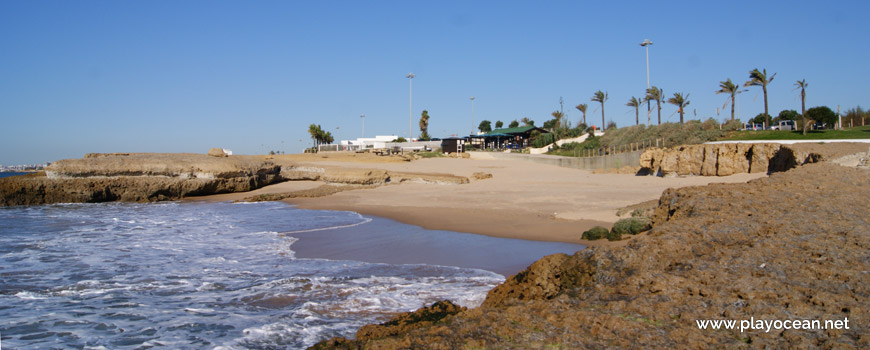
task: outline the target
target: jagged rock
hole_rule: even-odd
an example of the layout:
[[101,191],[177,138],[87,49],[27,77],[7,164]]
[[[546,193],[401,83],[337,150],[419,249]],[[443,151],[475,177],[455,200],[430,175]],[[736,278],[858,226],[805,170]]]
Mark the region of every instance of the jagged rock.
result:
[[557,254],[546,256],[535,262],[527,269],[511,277],[488,293],[482,307],[495,307],[505,305],[513,301],[536,300],[546,300],[554,298],[567,290],[589,284],[595,273],[595,264],[590,261],[591,256],[581,251],[572,256]]
[[228,157],[228,156],[224,151],[223,149],[219,148],[212,148],[208,151],[207,155],[215,157]]
[[456,314],[467,309],[446,300],[437,302],[430,306],[421,308],[412,312],[398,314],[389,321],[378,325],[366,325],[359,329],[356,334],[356,339],[361,341],[392,336],[410,331],[411,330],[428,326],[448,316]]

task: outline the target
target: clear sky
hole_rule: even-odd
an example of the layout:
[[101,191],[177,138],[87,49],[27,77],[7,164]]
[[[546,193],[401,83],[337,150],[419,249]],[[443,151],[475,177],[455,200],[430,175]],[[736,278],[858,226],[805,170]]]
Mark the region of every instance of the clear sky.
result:
[[[600,125],[600,107],[589,99],[597,89],[609,92],[605,116],[621,126],[634,124],[634,111],[625,105],[631,96],[642,96],[646,86],[644,49],[638,44],[647,37],[655,43],[649,48],[651,81],[670,96],[675,92],[689,93],[688,119],[730,118],[728,109],[716,116],[728,98],[714,93],[726,77],[743,84],[752,68],[764,68],[777,75],[769,87],[769,105],[773,116],[783,109],[801,109],[794,82],[806,78],[808,106],[870,106],[868,57],[870,49],[866,20],[870,5],[865,1],[593,1],[394,1],[32,1],[0,0],[0,164],[36,163],[83,156],[87,152],[205,152],[211,147],[229,148],[238,154],[262,154],[274,149],[296,154],[311,143],[306,127],[313,122],[334,133],[336,140],[360,138],[364,112],[366,136],[408,133],[408,73],[413,71],[413,121],[415,138],[420,112],[429,110],[431,136],[467,135],[472,129],[470,96],[474,96],[474,122],[530,118],[541,126],[564,98],[564,111],[573,123],[581,117],[574,105],[589,103],[588,120]],[[744,120],[764,111],[760,88],[752,87],[739,98],[739,117]],[[666,105],[661,113],[664,121],[678,121],[674,106]]]

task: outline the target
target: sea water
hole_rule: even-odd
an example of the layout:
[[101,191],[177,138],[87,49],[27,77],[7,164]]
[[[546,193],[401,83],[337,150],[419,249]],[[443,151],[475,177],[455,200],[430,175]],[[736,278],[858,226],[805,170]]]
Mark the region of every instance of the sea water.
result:
[[373,219],[351,212],[301,210],[282,203],[170,203],[148,204],[115,203],[103,204],[70,204],[0,208],[0,346],[11,348],[139,349],[144,348],[301,349],[334,336],[352,337],[357,327],[386,320],[392,313],[410,311],[443,299],[468,307],[480,305],[488,290],[504,280],[504,276],[482,269],[425,264],[376,263],[347,260],[297,257],[292,245],[307,236],[338,230],[356,233],[355,228],[374,225]]

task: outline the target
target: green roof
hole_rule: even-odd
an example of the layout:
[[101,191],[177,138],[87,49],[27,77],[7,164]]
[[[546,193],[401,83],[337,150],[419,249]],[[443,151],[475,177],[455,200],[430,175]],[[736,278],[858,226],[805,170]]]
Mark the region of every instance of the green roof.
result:
[[496,129],[484,135],[505,134],[519,134],[528,132],[534,129],[539,129],[543,132],[547,131],[539,128],[535,126],[521,126],[523,127],[508,128]]

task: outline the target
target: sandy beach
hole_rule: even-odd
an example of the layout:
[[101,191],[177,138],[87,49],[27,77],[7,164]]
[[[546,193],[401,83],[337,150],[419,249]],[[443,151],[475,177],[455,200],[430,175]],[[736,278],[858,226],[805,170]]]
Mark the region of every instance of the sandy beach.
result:
[[[702,185],[719,182],[726,183],[744,182],[768,175],[764,174],[741,174],[725,177],[675,177],[665,178],[619,174],[595,174],[589,171],[510,160],[446,158],[435,158],[405,161],[387,157],[361,158],[336,153],[325,156],[301,155],[275,156],[273,161],[324,167],[380,169],[399,172],[431,174],[449,174],[468,177],[471,183],[461,185],[425,183],[411,183],[393,184],[370,189],[350,190],[319,198],[292,198],[284,201],[306,209],[343,210],[383,217],[429,229],[473,233],[499,237],[596,245],[626,244],[625,242],[580,241],[581,232],[596,225],[608,227],[618,219],[616,213],[621,208],[646,201],[657,200],[665,189]],[[253,192],[211,196],[205,200],[241,200],[256,194],[286,192],[313,188],[322,183],[310,181],[294,181],[265,187]],[[492,178],[474,179],[474,173],[492,174]]]

